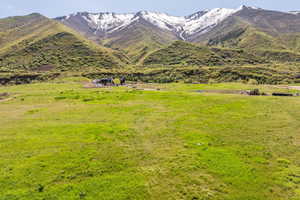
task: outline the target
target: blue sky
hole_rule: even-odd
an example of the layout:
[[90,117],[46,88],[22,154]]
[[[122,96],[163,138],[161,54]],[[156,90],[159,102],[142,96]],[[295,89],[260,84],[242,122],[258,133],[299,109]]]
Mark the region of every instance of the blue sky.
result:
[[232,8],[236,8],[242,5],[246,5],[259,7],[267,9],[287,11],[296,10],[300,10],[300,0],[179,0],[114,0],[0,0],[0,18],[8,16],[23,15],[35,12],[40,13],[49,17],[56,17],[80,11],[101,12],[109,11],[110,12],[134,12],[142,10],[156,11],[165,12],[173,15],[182,16],[194,13],[200,10],[219,7]]

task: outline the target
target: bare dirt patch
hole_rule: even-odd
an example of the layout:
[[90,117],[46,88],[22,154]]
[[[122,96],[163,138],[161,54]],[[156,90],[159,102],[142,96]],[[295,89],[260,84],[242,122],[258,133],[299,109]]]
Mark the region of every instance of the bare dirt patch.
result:
[[52,65],[41,65],[43,66],[40,66],[35,70],[41,72],[46,72],[54,70],[56,67]]
[[10,99],[9,96],[10,98],[10,94],[8,93],[0,93],[0,102],[6,101]]
[[97,86],[91,82],[84,82],[83,85],[84,88],[97,88]]

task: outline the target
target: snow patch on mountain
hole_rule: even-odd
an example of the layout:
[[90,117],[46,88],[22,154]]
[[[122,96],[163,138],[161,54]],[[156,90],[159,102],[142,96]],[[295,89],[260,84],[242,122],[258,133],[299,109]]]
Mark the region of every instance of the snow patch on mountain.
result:
[[141,13],[141,17],[145,19],[147,21],[153,24],[162,29],[165,29],[171,31],[180,31],[185,23],[185,17],[180,17],[172,16],[164,13],[154,12],[150,12],[144,11],[142,12]]
[[300,11],[289,11],[288,13],[296,15],[299,15],[300,13]]
[[224,20],[228,17],[240,10],[220,8],[215,8],[217,9],[213,9],[205,13],[205,14],[198,18],[187,19],[187,20],[183,28],[185,32],[185,34],[190,35],[191,35],[197,32],[206,32],[208,29],[213,27]]
[[134,14],[122,14],[108,13],[104,13],[94,14],[90,13],[86,16],[83,16],[84,19],[88,22],[90,26],[96,29],[95,34],[98,30],[105,31],[103,32],[109,31],[107,32],[114,30],[119,27],[126,26],[132,23],[132,19],[134,16]]
[[211,11],[207,9],[199,12],[198,12],[184,18],[191,20],[194,20],[198,19],[208,12]]
[[71,16],[72,15],[67,15],[69,16],[66,16],[64,20],[68,20]]

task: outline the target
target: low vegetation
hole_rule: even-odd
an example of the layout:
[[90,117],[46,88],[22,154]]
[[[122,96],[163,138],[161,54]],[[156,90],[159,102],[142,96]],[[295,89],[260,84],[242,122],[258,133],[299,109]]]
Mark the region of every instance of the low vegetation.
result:
[[125,76],[127,80],[136,81],[146,82],[163,83],[178,82],[195,83],[207,83],[213,81],[216,83],[221,82],[239,82],[246,83],[251,79],[255,80],[259,84],[277,84],[300,83],[300,73],[297,67],[288,69],[281,65],[271,67],[267,65],[261,65],[255,66],[249,65],[251,66],[229,67],[181,67],[175,66],[160,68],[140,68],[137,70],[136,68],[132,69],[126,69],[123,71],[117,71],[95,72],[83,73],[83,76],[90,78],[97,78],[111,76]]
[[146,66],[132,67],[128,67],[121,69],[106,69],[88,70],[84,72],[66,72],[46,71],[41,71],[22,73],[0,73],[0,84],[5,85],[20,84],[53,80],[58,77],[82,76],[93,79],[112,77],[124,77],[130,81],[136,81],[148,83],[169,83],[174,82],[197,83],[211,83],[232,82],[247,83],[255,85],[258,84],[285,84],[300,83],[300,75],[299,66],[292,64],[284,65],[280,64],[276,65],[265,65],[256,65],[236,66],[202,67],[187,67],[177,66],[155,67],[150,68]]

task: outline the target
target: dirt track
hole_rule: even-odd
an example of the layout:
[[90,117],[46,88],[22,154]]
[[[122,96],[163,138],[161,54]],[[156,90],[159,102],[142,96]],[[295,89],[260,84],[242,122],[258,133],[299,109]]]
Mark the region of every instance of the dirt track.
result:
[[274,86],[277,88],[281,89],[285,89],[298,90],[300,91],[300,86]]

